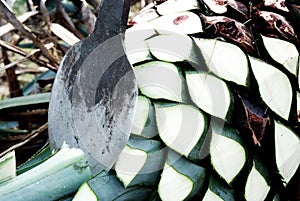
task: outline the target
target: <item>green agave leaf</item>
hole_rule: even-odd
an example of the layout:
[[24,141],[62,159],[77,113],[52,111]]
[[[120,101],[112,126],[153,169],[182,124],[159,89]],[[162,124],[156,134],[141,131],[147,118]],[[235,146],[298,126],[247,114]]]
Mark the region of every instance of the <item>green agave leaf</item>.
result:
[[23,130],[19,129],[21,130],[17,129],[19,130],[15,129],[0,129],[0,139],[5,138],[7,138],[13,136],[28,134],[30,132],[27,130]]
[[50,97],[50,93],[40,93],[42,94],[37,94],[20,97],[13,98],[7,99],[0,101],[0,111],[3,110],[7,111],[14,110],[26,110],[32,108],[37,108],[35,109],[42,108],[48,108],[48,105]]
[[19,175],[37,166],[45,161],[50,158],[53,154],[49,144],[48,144],[45,146],[33,155],[28,161],[17,168],[17,175]]
[[167,15],[173,13],[185,11],[197,9],[199,9],[198,1],[196,0],[169,0],[163,3],[158,5],[156,9],[157,9],[157,12],[161,15]]
[[234,196],[233,190],[223,184],[216,178],[212,175],[210,175],[209,180],[209,185],[207,190],[204,196],[203,201],[235,201]]
[[289,80],[287,76],[275,67],[255,58],[250,56],[249,58],[254,75],[258,83],[259,87],[259,91],[263,100],[272,110],[283,118],[287,120],[289,117],[293,94],[291,85]]
[[5,201],[9,200],[20,201],[26,200],[31,201],[38,201],[42,200],[44,201],[57,200],[75,192],[85,180],[89,178],[91,175],[84,153],[79,149],[64,147],[43,163],[28,171],[4,183],[0,183],[0,200]]
[[193,102],[201,109],[210,114],[219,118],[226,119],[227,114],[229,110],[231,103],[231,98],[229,90],[225,82],[218,78],[205,72],[186,71],[186,77],[189,93]]
[[126,188],[122,184],[117,177],[114,172],[109,172],[103,171],[89,179],[80,187],[73,200],[74,201],[81,201],[85,200],[92,201],[110,201],[115,200],[113,201],[135,200],[145,200],[151,195],[154,190],[149,187],[143,186],[133,186]]
[[53,71],[49,70],[37,76],[35,79],[28,83],[24,85],[24,87],[22,89],[24,96],[30,95],[34,90],[35,88],[36,81],[39,80],[47,79],[55,77],[56,73]]
[[3,182],[7,181],[15,177],[16,177],[16,161],[15,152],[13,151],[6,154],[0,158],[0,184]]
[[169,35],[160,35],[151,38],[146,41],[147,43],[151,53],[158,59],[163,61],[172,62],[176,62],[185,61],[189,62],[193,65],[194,64],[203,68],[204,65],[201,53],[193,40],[189,37],[185,35],[175,34],[171,34]]
[[291,72],[292,74],[297,75],[297,69],[299,65],[299,53],[295,45],[286,41],[275,38],[268,37],[261,35],[263,40],[263,42],[268,52],[273,59],[284,66],[287,70]]
[[276,121],[275,122],[275,150],[276,164],[279,171],[281,175],[286,183],[283,183],[286,185],[290,180],[295,173],[300,163],[300,141],[296,134],[293,131],[286,127],[282,124]]
[[234,82],[239,85],[248,86],[248,75],[249,73],[247,56],[244,53],[239,47],[230,43],[221,41],[214,39],[200,39],[194,38],[194,40],[200,49],[208,69],[216,75],[226,80]]
[[187,11],[183,12],[181,12],[162,16],[151,21],[150,22],[155,30],[160,34],[172,34],[176,33],[181,34],[193,34],[201,32],[203,32],[202,25],[201,21],[199,16],[191,12]]
[[179,72],[178,67],[171,63],[164,62],[158,61],[149,62],[135,67],[135,72],[137,79],[137,83],[138,87],[144,95],[154,99],[163,99],[181,102],[185,99],[184,96],[184,92],[183,79]]

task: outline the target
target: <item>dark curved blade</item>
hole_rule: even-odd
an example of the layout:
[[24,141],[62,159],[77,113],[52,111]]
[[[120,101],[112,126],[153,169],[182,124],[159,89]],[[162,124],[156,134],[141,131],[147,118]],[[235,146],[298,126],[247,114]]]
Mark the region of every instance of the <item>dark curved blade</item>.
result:
[[136,79],[133,69],[126,56],[123,44],[124,33],[125,31],[130,2],[127,0],[103,0],[97,19],[94,32],[87,38],[74,45],[67,53],[62,61],[53,86],[49,109],[49,135],[51,147],[55,149],[60,148],[65,141],[70,147],[80,148],[86,153],[91,169],[94,173],[103,169],[110,169],[127,142],[130,134],[134,115],[137,93]]

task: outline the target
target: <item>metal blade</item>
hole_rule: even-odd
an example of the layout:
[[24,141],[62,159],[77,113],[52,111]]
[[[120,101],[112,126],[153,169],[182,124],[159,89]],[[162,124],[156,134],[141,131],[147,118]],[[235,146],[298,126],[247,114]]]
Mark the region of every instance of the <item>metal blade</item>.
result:
[[133,69],[126,56],[123,44],[124,33],[126,25],[130,2],[126,0],[103,0],[97,19],[94,32],[87,38],[74,45],[67,53],[62,61],[53,86],[49,108],[49,135],[51,147],[55,149],[60,148],[65,141],[71,147],[81,148],[86,153],[92,172],[95,173],[103,169],[109,170],[115,162],[118,156],[128,141],[132,125],[137,97],[137,89],[136,80]]

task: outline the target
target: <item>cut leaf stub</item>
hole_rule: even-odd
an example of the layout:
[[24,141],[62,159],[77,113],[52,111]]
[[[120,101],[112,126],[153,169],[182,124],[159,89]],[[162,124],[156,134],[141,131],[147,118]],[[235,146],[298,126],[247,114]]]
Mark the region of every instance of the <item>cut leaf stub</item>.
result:
[[224,79],[224,80],[231,81],[237,84],[244,86],[248,86],[248,79],[249,73],[247,56],[244,53],[238,46],[222,41],[215,39],[200,39],[194,38],[195,43],[199,47],[207,67],[207,68],[217,76]]
[[208,188],[204,196],[203,201],[235,201],[234,194],[233,190],[226,185],[225,185],[212,175],[210,175],[209,178],[209,183]]
[[292,102],[293,92],[290,81],[286,75],[282,72],[273,66],[266,63],[258,59],[249,56],[250,61],[252,70],[257,81],[259,87],[259,91],[262,99],[270,108],[272,110],[283,118],[288,120],[290,112]]
[[276,164],[279,171],[279,172],[283,178],[283,180],[287,183],[283,183],[286,185],[290,180],[295,173],[300,163],[300,142],[299,138],[296,133],[295,133],[291,130],[282,124],[276,121],[275,122],[275,150]]
[[243,144],[241,144],[241,139],[237,131],[233,129],[226,126],[222,127],[222,125],[214,124],[212,126],[212,137],[210,147],[211,163],[213,167],[220,176],[229,184],[233,181],[243,168],[246,164],[247,154],[246,150]]
[[[267,168],[260,163],[261,162],[255,161],[254,162],[252,168],[249,174],[246,182],[245,191],[245,197],[247,201],[264,201],[267,196],[268,193],[270,189],[269,181],[268,183],[267,180],[268,179],[264,173],[266,172],[265,168]],[[264,170],[262,169],[263,167],[264,169]]]
[[164,201],[174,201],[187,200],[192,197],[200,190],[203,185],[206,174],[206,170],[200,166],[193,163],[183,157],[172,151],[170,149],[167,158],[167,162],[166,162],[162,173],[160,182],[158,186],[158,191],[160,198]]
[[193,13],[194,12],[184,11],[186,12],[182,12],[163,16],[160,17],[151,21],[150,22],[155,30],[160,34],[170,34],[174,33],[185,34],[193,34],[201,32],[203,32],[202,28],[202,24],[199,16]]
[[186,71],[186,77],[189,93],[193,102],[200,108],[206,112],[214,116],[218,117],[222,119],[226,119],[231,103],[231,96],[228,88],[225,82],[218,78],[205,72]]
[[204,68],[202,61],[203,60],[200,53],[199,49],[196,45],[194,41],[188,36],[179,34],[177,34],[171,33],[173,34],[165,35],[160,35],[153,37],[150,38],[146,40],[147,43],[150,51],[153,56],[158,59],[164,61],[171,62],[175,62],[186,61],[201,67],[202,68]]
[[159,104],[155,104],[156,118],[159,134],[162,141],[169,147],[182,155],[186,156],[188,158],[192,157],[193,160],[199,160],[200,156],[200,151],[198,146],[202,146],[206,133],[208,121],[206,117],[198,108],[189,105],[177,104]]
[[295,45],[286,41],[274,38],[268,37],[262,35],[262,38],[265,46],[268,52],[273,59],[284,66],[287,70],[296,76],[299,64],[299,53]]
[[137,84],[142,93],[146,96],[155,99],[164,99],[178,102],[182,102],[185,98],[184,96],[184,92],[183,79],[179,72],[178,67],[171,63],[164,62],[158,61],[155,61],[144,64],[135,67],[135,71],[137,79]]
[[73,200],[79,201],[86,200],[91,197],[91,201],[97,201],[126,200],[144,200],[150,196],[153,191],[153,189],[149,187],[139,186],[134,186],[126,188],[122,184],[114,173],[110,172],[102,171],[96,175],[84,182],[84,183],[76,194]]
[[132,134],[140,136],[147,138],[151,138],[157,135],[157,131],[156,124],[155,120],[154,107],[152,104],[150,99],[144,96],[140,95],[139,97],[138,95],[138,99],[136,107],[136,112],[131,132]]
[[165,161],[164,154],[165,156],[164,150],[161,149],[162,145],[159,141],[151,140],[144,139],[130,138],[129,142],[119,156],[119,157],[115,164],[115,168],[117,176],[125,187],[136,185],[157,185],[158,181],[159,181],[160,171],[163,167],[164,161]]

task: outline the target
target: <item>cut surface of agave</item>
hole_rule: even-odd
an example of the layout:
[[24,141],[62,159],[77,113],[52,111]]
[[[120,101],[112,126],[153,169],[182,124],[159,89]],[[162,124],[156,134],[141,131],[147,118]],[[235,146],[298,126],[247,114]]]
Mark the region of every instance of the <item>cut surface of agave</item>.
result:
[[152,24],[152,25],[155,30],[160,34],[170,34],[174,33],[183,34],[193,34],[201,32],[203,32],[202,25],[201,21],[199,16],[189,11],[184,11],[186,12],[181,12],[162,16],[151,21],[148,22]]
[[205,68],[205,64],[201,56],[201,53],[193,40],[189,36],[178,34],[172,33],[167,35],[160,35],[150,38],[146,40],[150,51],[153,56],[158,59],[164,61],[170,62],[174,62],[187,61],[192,65],[196,65],[195,68]]
[[190,71],[186,71],[186,79],[189,93],[193,102],[200,108],[206,112],[214,116],[218,117],[225,120],[231,103],[231,96],[228,88],[225,82],[218,78],[212,75],[205,72]]
[[289,117],[293,94],[291,84],[287,76],[282,72],[273,66],[253,57],[249,56],[250,61],[252,70],[259,87],[259,91],[262,99],[272,110],[283,118],[287,120]]
[[202,201],[224,201],[224,200],[209,189],[206,191],[206,192],[204,197]]
[[264,173],[261,173],[259,168],[256,167],[260,164],[257,164],[254,162],[253,166],[248,176],[245,188],[245,197],[247,201],[264,201],[270,189],[270,187],[266,180],[266,179],[263,174]]
[[211,163],[213,167],[220,176],[229,184],[231,183],[244,167],[246,162],[246,151],[244,147],[245,146],[241,144],[241,140],[238,132],[234,129],[230,128],[226,126],[222,127],[224,125],[214,123],[212,126],[212,137],[210,147]]
[[155,99],[164,99],[178,102],[182,102],[184,100],[183,91],[184,90],[182,77],[179,73],[178,67],[171,63],[164,62],[160,61],[155,61],[143,64],[142,64],[135,67],[135,71],[137,79],[137,84],[143,95]]
[[[162,141],[169,147],[184,156],[188,157],[195,148],[198,143],[201,143],[200,140],[204,135],[206,130],[207,120],[200,110],[190,105],[178,104],[170,104],[158,103],[155,104],[156,118],[158,129],[159,135]],[[200,150],[195,150],[196,159],[200,157]]]
[[165,164],[158,187],[158,192],[161,200],[166,201],[179,201],[191,198],[193,196],[199,191],[203,184],[205,177],[206,173],[205,169],[193,163],[182,157],[173,151],[169,150],[167,158],[167,162]]
[[299,166],[300,162],[300,141],[297,135],[293,131],[286,127],[282,124],[276,121],[275,122],[275,152],[276,164],[279,171],[279,172],[283,178],[286,183],[283,183],[286,185],[290,180],[297,170]]
[[156,34],[156,33],[151,24],[149,23],[142,23],[134,26],[126,30],[125,35],[124,41],[126,52],[128,59],[132,65],[136,63],[152,59],[147,45],[145,41],[148,38]]
[[248,85],[248,76],[249,72],[248,67],[248,61],[247,57],[241,49],[237,46],[230,43],[214,39],[194,39],[197,45],[200,49],[205,62],[208,69],[216,75],[226,80],[234,82],[239,85],[246,86]]
[[165,158],[164,157],[165,154],[161,144],[159,141],[144,139],[135,138],[131,137],[128,143],[123,150],[119,156],[118,160],[115,164],[115,169],[117,176],[124,185],[125,188],[130,186],[137,185],[157,185],[159,180],[160,172],[163,166]]
[[262,35],[262,37],[264,44],[268,52],[273,59],[284,66],[288,71],[295,75],[297,75],[297,69],[299,65],[299,53],[295,45],[286,41],[274,38],[268,37]]
[[79,189],[75,196],[72,200],[73,201],[81,201],[85,200],[94,201],[98,201],[98,199],[96,195],[89,185],[86,183],[84,183]]
[[155,120],[154,107],[151,102],[149,98],[146,97],[139,94],[136,108],[136,112],[131,132],[132,134],[140,136],[147,138],[151,138],[157,135],[156,123]]
[[117,175],[120,180],[124,185],[126,187],[130,184],[133,179],[137,176],[146,162],[147,158],[147,153],[141,150],[136,149],[132,148],[127,145],[125,147],[119,156],[118,160],[116,162],[115,167]]

